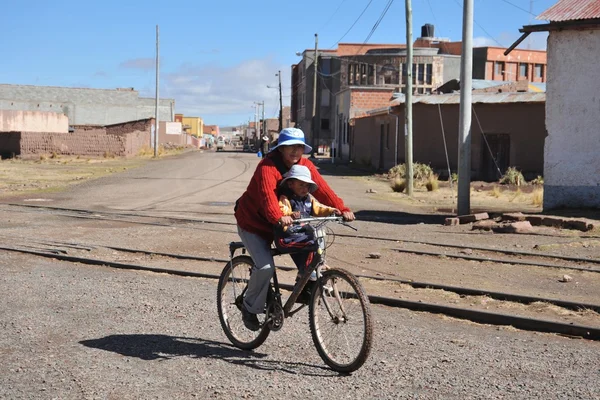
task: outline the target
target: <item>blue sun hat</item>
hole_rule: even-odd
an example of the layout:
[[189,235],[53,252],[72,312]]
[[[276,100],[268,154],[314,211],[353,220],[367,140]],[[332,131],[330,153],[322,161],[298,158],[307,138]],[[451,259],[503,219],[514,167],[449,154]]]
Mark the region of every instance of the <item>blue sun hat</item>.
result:
[[270,150],[272,151],[281,146],[287,146],[300,144],[304,145],[304,154],[308,154],[312,151],[312,147],[306,144],[305,139],[304,133],[301,129],[295,128],[286,128],[281,131],[277,140],[277,145]]
[[310,194],[318,189],[318,185],[313,181],[311,177],[311,173],[308,167],[298,164],[294,164],[290,169],[290,170],[283,175],[284,179],[281,181],[280,186],[284,186],[286,182],[290,179],[296,179],[310,184],[309,190]]

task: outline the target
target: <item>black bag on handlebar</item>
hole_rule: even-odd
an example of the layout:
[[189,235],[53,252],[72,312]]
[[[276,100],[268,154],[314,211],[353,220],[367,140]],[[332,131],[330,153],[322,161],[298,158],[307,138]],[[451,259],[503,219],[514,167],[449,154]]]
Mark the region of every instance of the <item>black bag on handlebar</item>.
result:
[[315,230],[310,224],[306,224],[302,225],[289,225],[286,230],[280,226],[275,227],[275,237],[274,242],[276,247],[280,252],[289,254],[303,252],[315,252],[318,248],[318,243]]

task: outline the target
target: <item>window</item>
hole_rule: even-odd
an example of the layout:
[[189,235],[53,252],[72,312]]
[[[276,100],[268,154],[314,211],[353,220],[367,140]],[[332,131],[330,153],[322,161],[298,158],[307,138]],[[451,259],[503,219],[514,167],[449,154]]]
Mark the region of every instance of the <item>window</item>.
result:
[[386,64],[381,67],[379,74],[381,76],[383,76],[385,85],[386,84],[398,84],[399,82],[399,76],[398,72],[396,68],[393,64]]
[[527,77],[528,75],[528,66],[526,63],[522,63],[520,64],[519,65],[519,77]]
[[424,84],[425,80],[424,81],[425,65],[423,64],[418,64],[418,71],[417,84],[421,85]]
[[431,85],[432,83],[432,75],[433,65],[431,64],[426,64],[426,79],[425,83],[428,85]]
[[494,71],[494,76],[496,77],[501,76],[499,77],[503,76],[504,68],[504,62],[498,62],[498,61],[494,63],[495,68]]
[[329,59],[323,59],[321,58],[319,59],[320,63],[320,69],[323,74],[329,75],[331,72],[331,60]]
[[535,64],[534,71],[534,77],[538,78],[542,78],[543,76],[543,65],[541,64]]
[[417,73],[417,64],[413,64],[412,67],[412,78],[413,84],[414,86],[417,82],[416,83]]
[[325,118],[323,118],[322,120],[321,118],[321,123],[320,125],[322,130],[329,130],[329,119]]

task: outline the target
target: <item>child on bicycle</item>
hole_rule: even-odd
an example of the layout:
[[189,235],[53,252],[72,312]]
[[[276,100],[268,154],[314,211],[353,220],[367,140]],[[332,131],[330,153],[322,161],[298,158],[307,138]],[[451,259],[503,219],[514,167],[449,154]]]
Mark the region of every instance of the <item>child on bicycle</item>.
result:
[[[282,214],[297,219],[312,217],[323,217],[333,215],[342,215],[339,209],[322,204],[310,194],[317,190],[318,186],[311,178],[310,170],[306,166],[300,165],[293,165],[285,175],[279,187],[279,204]],[[318,247],[314,230],[310,224],[293,224],[288,226],[277,225],[275,229],[275,245],[281,252],[289,252],[298,269],[297,282],[313,260],[313,256]],[[311,285],[306,285],[299,299],[300,302],[307,302],[310,292]],[[310,278],[311,282],[316,280],[316,274],[313,270]]]

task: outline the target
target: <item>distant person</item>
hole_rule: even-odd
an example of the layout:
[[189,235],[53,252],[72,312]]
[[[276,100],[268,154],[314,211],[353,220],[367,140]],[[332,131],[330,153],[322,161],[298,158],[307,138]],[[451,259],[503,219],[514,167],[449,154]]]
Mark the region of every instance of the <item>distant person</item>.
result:
[[267,135],[263,135],[262,139],[261,137],[260,149],[262,153],[262,158],[265,158],[266,156],[269,151],[269,138]]

